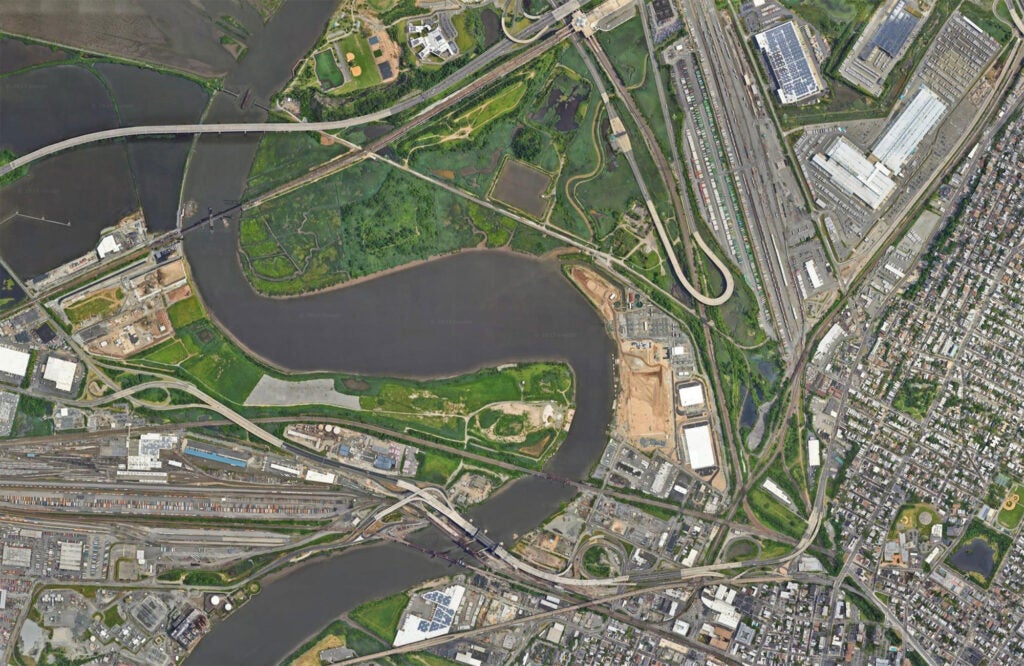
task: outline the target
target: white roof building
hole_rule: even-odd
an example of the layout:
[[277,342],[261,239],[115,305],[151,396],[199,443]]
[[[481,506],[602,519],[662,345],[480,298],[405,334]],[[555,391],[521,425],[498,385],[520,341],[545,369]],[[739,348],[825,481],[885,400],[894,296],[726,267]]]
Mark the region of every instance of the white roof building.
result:
[[788,506],[792,505],[792,501],[786,493],[770,478],[766,478],[761,486],[777,499]]
[[110,255],[121,251],[121,248],[116,239],[112,234],[107,236],[103,237],[97,246],[96,251],[98,256],[101,260]]
[[699,382],[680,386],[678,392],[680,407],[687,409],[693,407],[701,406],[705,404],[703,386]]
[[8,567],[29,568],[31,564],[32,549],[23,547],[17,547],[5,544],[3,548],[2,559],[1,561],[3,566]]
[[809,467],[821,467],[820,450],[820,441],[816,438],[810,438],[808,441],[808,463]]
[[83,546],[82,542],[59,542],[60,550],[58,568],[63,571],[80,571],[82,558]]
[[329,484],[333,484],[337,477],[332,473],[326,473],[311,469],[306,471],[305,480],[313,482]]
[[55,356],[50,356],[47,360],[44,370],[43,379],[54,383],[57,389],[64,392],[70,392],[73,386],[78,364]]
[[873,163],[864,156],[857,147],[844,137],[839,137],[824,154],[816,153],[811,162],[824,170],[835,184],[847,193],[860,199],[873,210],[877,209],[891,193],[895,187],[895,183],[890,176],[890,172],[883,163]]
[[816,264],[814,260],[811,259],[805,262],[805,268],[812,286],[815,290],[821,288],[824,284],[818,273]]
[[688,427],[683,430],[687,456],[691,469],[698,470],[710,468],[716,465],[713,442],[709,425],[705,423],[700,425]]
[[453,585],[441,590],[433,590],[422,595],[423,599],[435,605],[430,618],[424,618],[412,613],[408,614],[399,628],[393,644],[398,647],[449,633],[456,614],[461,604],[466,588],[461,585]]
[[919,91],[895,120],[873,149],[872,154],[894,174],[899,174],[906,161],[915,153],[920,142],[936,125],[947,109],[946,103],[928,87],[922,85]]
[[25,377],[30,359],[29,353],[14,349],[6,346],[0,345],[0,372],[18,377]]

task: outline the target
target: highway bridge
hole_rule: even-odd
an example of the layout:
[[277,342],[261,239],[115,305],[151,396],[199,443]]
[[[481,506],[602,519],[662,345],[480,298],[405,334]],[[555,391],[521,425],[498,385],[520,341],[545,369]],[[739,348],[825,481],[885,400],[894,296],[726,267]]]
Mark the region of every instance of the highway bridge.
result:
[[422,488],[400,479],[396,484],[410,493],[397,502],[377,512],[373,517],[377,521],[413,502],[419,502],[436,511],[469,536],[484,545],[493,556],[519,572],[554,584],[570,587],[606,587],[627,584],[630,579],[626,576],[602,579],[581,579],[562,576],[544,571],[518,559],[502,546],[495,543],[478,528],[456,511],[451,505],[443,491],[437,488],[429,487]]

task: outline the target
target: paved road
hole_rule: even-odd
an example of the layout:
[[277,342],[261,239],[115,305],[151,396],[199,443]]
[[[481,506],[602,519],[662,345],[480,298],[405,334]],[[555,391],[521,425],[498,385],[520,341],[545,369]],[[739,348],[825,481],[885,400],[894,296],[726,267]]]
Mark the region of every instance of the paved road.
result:
[[[85,134],[54,143],[17,158],[0,167],[0,176],[54,154],[77,147],[103,141],[131,137],[179,135],[183,134],[280,133],[314,131],[333,131],[380,121],[413,108],[441,94],[519,47],[515,42],[503,41],[471,60],[463,67],[431,88],[401,100],[391,107],[372,113],[336,121],[301,123],[247,123],[191,124],[139,126],[117,128]],[[526,30],[535,40],[554,25],[554,19],[549,14]]]

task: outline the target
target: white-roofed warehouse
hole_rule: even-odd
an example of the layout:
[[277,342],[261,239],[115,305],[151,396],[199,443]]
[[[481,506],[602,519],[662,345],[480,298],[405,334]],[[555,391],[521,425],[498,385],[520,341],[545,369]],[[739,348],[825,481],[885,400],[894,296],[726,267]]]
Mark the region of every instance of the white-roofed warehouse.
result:
[[57,390],[65,392],[70,392],[74,384],[75,377],[78,366],[76,362],[69,361],[55,356],[50,356],[46,362],[43,375],[43,379],[54,383]]
[[695,407],[703,406],[705,402],[703,387],[698,381],[693,383],[685,384],[678,387],[678,392],[679,404],[682,409],[687,409]]
[[11,375],[15,377],[21,378],[25,376],[30,359],[30,355],[26,352],[2,345],[0,345],[0,373]]
[[716,466],[716,462],[712,437],[709,425],[707,423],[684,428],[683,432],[686,448],[687,457],[690,467],[695,471],[709,469]]

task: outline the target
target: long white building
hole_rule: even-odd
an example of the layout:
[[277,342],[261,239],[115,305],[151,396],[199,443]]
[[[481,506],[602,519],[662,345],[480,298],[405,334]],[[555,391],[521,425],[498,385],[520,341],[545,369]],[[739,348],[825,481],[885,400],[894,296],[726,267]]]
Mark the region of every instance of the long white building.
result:
[[916,151],[923,138],[932,131],[947,110],[947,105],[936,93],[923,84],[915,96],[894,121],[872,150],[872,156],[885,165],[891,173],[898,175],[904,165]]
[[683,432],[689,465],[694,471],[716,467],[716,462],[712,437],[709,425],[704,424],[684,428]]

